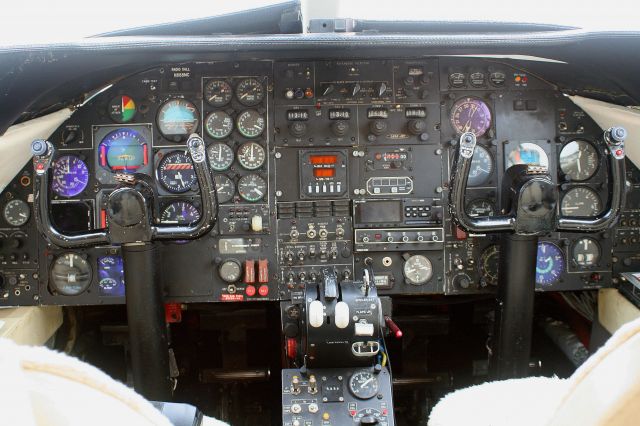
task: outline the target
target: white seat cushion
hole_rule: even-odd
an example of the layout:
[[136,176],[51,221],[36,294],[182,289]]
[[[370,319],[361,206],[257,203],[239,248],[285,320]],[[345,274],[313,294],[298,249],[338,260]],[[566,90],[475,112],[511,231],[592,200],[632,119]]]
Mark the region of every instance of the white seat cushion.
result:
[[428,425],[435,426],[469,425],[480,426],[523,426],[534,425],[538,426],[546,423],[566,391],[568,385],[566,380],[557,378],[535,377],[534,378],[518,379],[490,382],[456,391],[445,396],[434,408],[431,413]]
[[640,424],[640,318],[623,326],[568,379],[546,378],[530,378],[491,382],[453,392],[442,399],[433,409],[429,421],[429,426],[448,426],[473,424],[474,426],[531,425],[563,426],[570,425],[593,426],[623,426]]

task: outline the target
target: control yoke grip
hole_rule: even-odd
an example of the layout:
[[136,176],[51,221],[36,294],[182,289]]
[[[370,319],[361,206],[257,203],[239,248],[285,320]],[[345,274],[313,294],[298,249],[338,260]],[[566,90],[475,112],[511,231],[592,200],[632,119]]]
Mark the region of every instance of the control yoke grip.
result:
[[[108,227],[104,230],[68,235],[61,232],[52,224],[49,211],[48,173],[56,150],[48,140],[34,140],[31,145],[35,173],[34,184],[34,206],[36,222],[39,230],[51,243],[63,248],[72,248],[93,246],[111,243]],[[199,220],[194,226],[174,226],[162,227],[152,226],[148,240],[176,240],[195,239],[207,233],[215,224],[217,217],[217,201],[215,185],[211,174],[206,156],[206,147],[201,137],[193,133],[189,138],[187,144],[188,150],[193,162],[196,175],[200,189],[202,204],[202,212]]]
[[452,168],[449,197],[449,207],[452,218],[456,224],[468,232],[477,233],[481,233],[503,231],[515,230],[515,217],[503,215],[504,216],[480,217],[470,217],[465,210],[464,202],[469,172],[470,170],[477,141],[475,134],[471,132],[466,132],[461,135],[459,141],[459,147],[456,152]]
[[55,151],[54,147],[49,141],[41,140],[34,140],[31,145],[31,149],[33,156],[34,176],[34,205],[35,217],[38,229],[51,243],[64,248],[73,248],[87,246],[92,246],[104,244],[109,242],[108,235],[106,231],[101,231],[70,235],[65,234],[57,230],[51,221],[49,209],[48,174]]
[[594,232],[603,230],[612,226],[617,219],[624,206],[626,176],[624,142],[627,136],[627,131],[622,127],[611,127],[604,133],[603,138],[607,148],[606,150],[609,161],[609,182],[611,182],[611,194],[606,209],[595,217],[572,217],[560,216],[558,220],[558,230],[565,231],[581,231]]

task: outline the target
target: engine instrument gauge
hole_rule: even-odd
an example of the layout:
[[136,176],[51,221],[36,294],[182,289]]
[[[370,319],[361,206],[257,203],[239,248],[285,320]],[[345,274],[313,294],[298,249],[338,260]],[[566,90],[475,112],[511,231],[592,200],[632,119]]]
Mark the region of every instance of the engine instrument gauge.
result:
[[180,201],[175,201],[164,208],[161,214],[161,223],[166,224],[189,225],[195,224],[200,218],[200,212],[191,202],[182,200]]
[[472,97],[462,98],[455,102],[452,108],[450,116],[451,124],[458,135],[467,132],[472,132],[478,137],[484,135],[491,126],[492,118],[491,110],[486,102],[478,98]]
[[158,179],[166,190],[173,193],[183,193],[188,191],[196,185],[197,178],[192,161],[186,153],[182,151],[172,151],[164,156],[160,161],[157,171],[157,175]]
[[123,259],[119,256],[115,256],[109,255],[98,258],[98,275],[99,281],[98,283],[99,293],[104,296],[121,297],[125,296]]
[[217,139],[221,139],[225,138],[229,136],[233,130],[233,120],[230,115],[223,111],[214,111],[207,116],[205,123],[205,128],[207,132],[212,138]]
[[236,96],[239,102],[246,106],[254,106],[260,103],[264,97],[264,91],[263,86],[257,79],[253,78],[249,78],[241,81],[236,88]]
[[403,274],[407,283],[413,285],[421,285],[430,280],[433,274],[433,269],[431,261],[426,256],[420,255],[414,255],[405,260],[403,267]]
[[470,187],[476,187],[485,184],[491,176],[494,168],[494,163],[493,158],[489,151],[483,146],[477,145],[475,149],[469,171],[467,185]]
[[248,138],[254,138],[259,136],[264,131],[265,125],[265,119],[258,111],[251,109],[242,112],[237,118],[237,127],[239,132],[244,136]]
[[499,245],[491,245],[482,252],[480,260],[480,273],[485,284],[494,286],[498,284],[499,253]]
[[24,200],[20,199],[13,199],[6,204],[3,211],[3,215],[5,220],[9,225],[18,227],[26,224],[30,217],[31,212],[28,204]]
[[555,244],[548,242],[538,242],[536,272],[536,283],[543,286],[552,284],[558,281],[565,269],[565,258],[560,248]]
[[248,170],[255,170],[259,168],[264,164],[266,156],[265,150],[259,143],[255,142],[246,142],[238,148],[237,156],[238,160],[242,167]]
[[599,214],[602,210],[602,202],[599,195],[592,189],[583,186],[573,188],[566,193],[562,199],[561,204],[561,211],[562,215],[567,216],[593,217]]
[[573,181],[583,181],[592,177],[598,169],[598,154],[594,146],[590,143],[583,140],[575,140],[566,144],[562,149],[560,153],[559,162],[560,168],[563,173]]
[[159,109],[157,117],[157,124],[160,131],[164,136],[179,141],[184,137],[192,133],[197,129],[199,122],[199,114],[197,109],[193,103],[187,100],[178,98],[174,98],[164,103]]
[[379,387],[379,382],[376,376],[371,372],[367,370],[361,370],[356,372],[350,377],[348,385],[350,393],[357,398],[365,400],[373,398],[378,393]]
[[226,81],[222,80],[212,80],[207,83],[204,89],[204,97],[208,104],[214,107],[221,107],[229,103],[233,95],[233,91],[230,85]]
[[580,266],[587,267],[594,266],[599,262],[601,255],[601,249],[599,243],[592,238],[584,237],[576,241],[573,246],[572,253],[572,257],[576,264]]
[[227,144],[223,143],[215,143],[210,145],[207,149],[207,153],[209,161],[210,166],[213,170],[218,171],[223,171],[228,169],[232,164],[234,160],[234,152]]
[[254,174],[250,174],[242,177],[238,182],[238,191],[240,196],[245,200],[249,202],[256,202],[261,200],[266,195],[267,185],[264,179],[258,175]]
[[65,155],[55,160],[53,166],[51,189],[57,194],[63,197],[74,197],[81,193],[87,186],[89,179],[89,173],[86,163],[78,157],[73,155]]
[[475,199],[467,204],[466,210],[468,215],[472,217],[479,217],[494,216],[495,212],[495,208],[494,203],[487,199]]
[[145,137],[139,132],[135,130],[127,128],[120,128],[109,133],[102,139],[98,147],[98,151],[99,155],[98,159],[101,166],[114,172],[135,172],[140,168],[148,164],[148,146]]
[[75,253],[66,253],[56,258],[50,270],[50,282],[53,290],[57,293],[68,296],[76,296],[87,290],[91,282],[92,274],[92,270],[90,265],[86,259]]
[[543,148],[536,144],[531,142],[522,142],[510,151],[505,159],[505,170],[514,165],[527,164],[536,166],[549,167],[549,162],[548,157]]
[[234,183],[231,179],[224,175],[220,174],[214,176],[214,180],[216,188],[217,196],[218,203],[222,204],[228,202],[232,200],[235,194],[236,189]]

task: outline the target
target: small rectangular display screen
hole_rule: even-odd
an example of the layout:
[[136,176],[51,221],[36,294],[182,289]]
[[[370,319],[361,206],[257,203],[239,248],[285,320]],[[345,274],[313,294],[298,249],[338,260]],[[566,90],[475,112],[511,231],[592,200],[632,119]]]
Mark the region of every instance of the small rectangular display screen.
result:
[[332,165],[337,163],[337,155],[310,155],[309,160],[312,165]]
[[51,212],[53,224],[58,230],[64,233],[71,233],[87,231],[92,229],[92,208],[86,202],[66,202],[62,203],[51,203]]
[[402,208],[401,201],[393,200],[388,200],[384,201],[371,201],[357,205],[357,213],[359,213],[357,220],[358,223],[395,223],[402,222]]
[[314,177],[319,178],[328,178],[335,177],[336,172],[335,168],[317,168],[313,170]]

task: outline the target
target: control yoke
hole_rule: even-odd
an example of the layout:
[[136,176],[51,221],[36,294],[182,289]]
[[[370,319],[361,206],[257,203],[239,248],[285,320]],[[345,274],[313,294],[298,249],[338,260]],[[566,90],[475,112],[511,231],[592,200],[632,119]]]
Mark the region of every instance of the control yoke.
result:
[[552,181],[545,167],[526,165],[512,166],[505,174],[502,191],[502,215],[487,217],[470,217],[465,210],[464,202],[468,176],[477,142],[474,134],[470,132],[460,135],[459,147],[453,164],[449,207],[452,218],[460,227],[469,232],[478,233],[509,231],[524,235],[537,235],[554,231],[577,231],[594,232],[603,230],[613,225],[623,207],[625,186],[624,141],[628,132],[622,127],[613,127],[606,131],[603,137],[609,159],[609,180],[611,187],[611,194],[606,209],[595,217],[574,217],[558,216],[557,211],[558,198],[556,185]]
[[484,233],[502,232],[498,270],[498,287],[496,296],[495,329],[492,337],[491,368],[494,378],[501,379],[528,376],[531,348],[538,241],[538,236],[555,231],[576,231],[591,232],[600,231],[613,225],[623,206],[625,183],[624,143],[627,133],[623,127],[613,127],[606,131],[603,137],[609,159],[609,180],[611,194],[606,209],[595,217],[567,217],[559,215],[558,190],[546,167],[523,164],[511,166],[503,175],[500,191],[501,215],[489,217],[469,217],[464,208],[465,191],[477,141],[473,133],[461,134],[458,150],[452,168],[449,208],[453,221],[467,232]]
[[121,244],[139,242],[149,242],[157,240],[182,240],[195,239],[207,233],[215,224],[217,217],[216,191],[206,158],[205,144],[201,137],[192,133],[187,142],[187,148],[193,163],[199,186],[202,203],[202,212],[199,221],[191,226],[156,226],[152,224],[150,209],[152,202],[138,189],[134,188],[136,181],[135,176],[127,175],[118,180],[124,185],[111,193],[107,202],[107,219],[110,226],[106,229],[70,235],[65,234],[57,229],[52,223],[49,212],[48,173],[55,151],[50,141],[38,140],[32,141],[31,148],[34,158],[34,169],[35,173],[34,188],[35,218],[39,229],[52,244],[64,248],[86,247],[107,244]]
[[108,244],[120,244],[124,267],[125,289],[132,375],[135,389],[150,400],[168,400],[173,386],[171,381],[167,331],[162,291],[156,272],[157,257],[153,240],[182,240],[195,239],[206,234],[214,226],[217,216],[216,191],[207,160],[204,140],[193,133],[186,142],[199,184],[202,203],[202,212],[199,221],[194,226],[175,226],[159,227],[152,224],[153,208],[156,198],[152,179],[145,175],[127,174],[116,175],[115,179],[122,185],[109,194],[107,202],[107,214],[108,228],[90,232],[68,235],[55,228],[49,216],[48,173],[55,152],[52,144],[44,140],[33,140],[31,147],[34,158],[35,177],[34,181],[35,215],[38,228],[51,243],[63,248],[87,247]]

